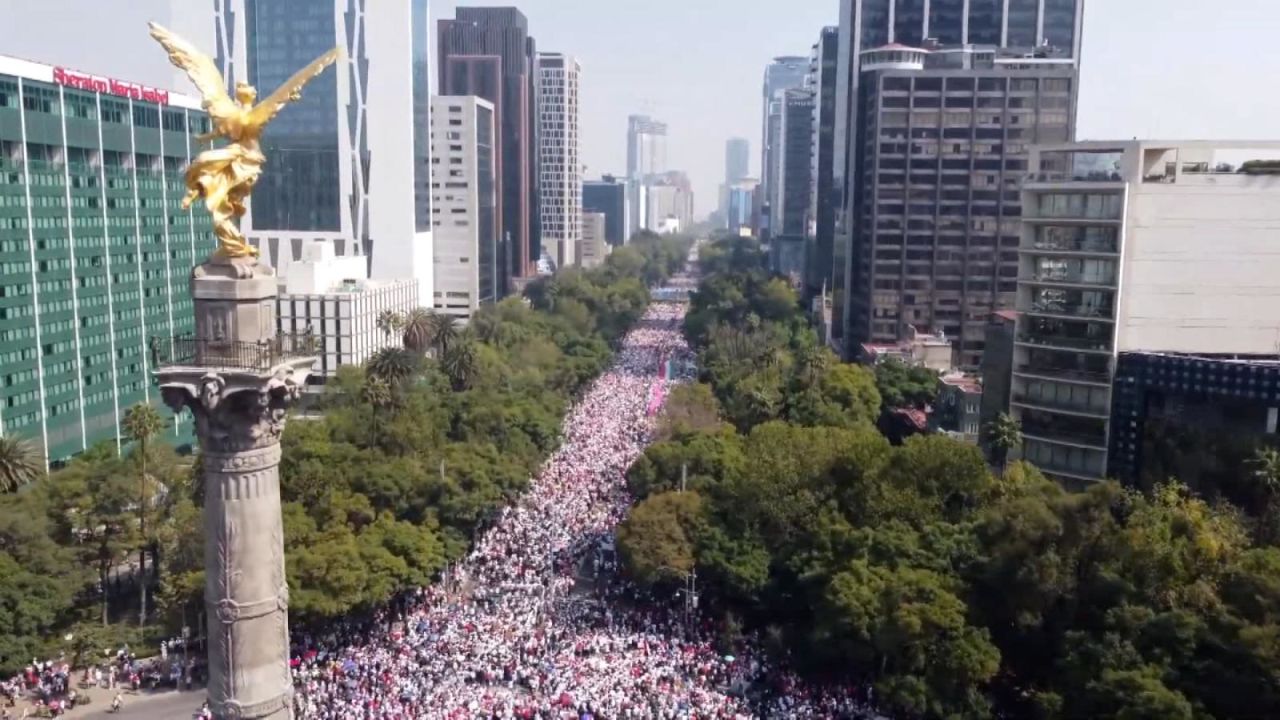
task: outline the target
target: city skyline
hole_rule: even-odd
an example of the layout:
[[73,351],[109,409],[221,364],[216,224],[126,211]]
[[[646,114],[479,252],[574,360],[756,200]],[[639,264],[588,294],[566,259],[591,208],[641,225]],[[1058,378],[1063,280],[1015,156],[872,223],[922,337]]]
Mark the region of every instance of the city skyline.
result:
[[[567,0],[528,0],[519,3],[540,43],[573,54],[592,70],[583,79],[582,151],[587,177],[625,174],[627,116],[648,113],[671,125],[670,154],[693,180],[698,216],[715,210],[724,167],[723,145],[729,137],[742,136],[760,148],[760,71],[775,55],[806,54],[818,28],[838,22],[838,0],[788,5],[782,14],[769,0],[708,0],[694,4],[665,0],[623,0],[585,5]],[[1280,73],[1280,58],[1262,54],[1221,73],[1237,46],[1265,46],[1280,9],[1265,0],[1243,0],[1211,7],[1192,0],[1132,0],[1123,4],[1094,1],[1086,3],[1078,136],[1082,139],[1136,137],[1250,139],[1266,135],[1271,118],[1280,113],[1280,98],[1259,94],[1247,106],[1221,111],[1252,86]],[[50,0],[40,3],[0,0],[0,14],[13,20],[0,27],[0,48],[10,54],[186,92],[191,90],[163,60],[123,50],[146,42],[146,20],[154,19],[212,49],[212,2],[207,5],[207,40],[199,40],[201,19],[195,12],[172,13],[173,0],[142,0],[125,4],[82,0]],[[1128,62],[1137,47],[1196,48],[1196,53],[1163,53],[1157,73],[1152,62]],[[486,4],[472,1],[436,0],[430,3],[431,21],[452,16],[455,6]],[[709,34],[701,30],[731,14],[736,24],[733,33]],[[1160,112],[1156,108],[1181,100],[1179,113]],[[758,152],[753,151],[751,173],[760,174]]]

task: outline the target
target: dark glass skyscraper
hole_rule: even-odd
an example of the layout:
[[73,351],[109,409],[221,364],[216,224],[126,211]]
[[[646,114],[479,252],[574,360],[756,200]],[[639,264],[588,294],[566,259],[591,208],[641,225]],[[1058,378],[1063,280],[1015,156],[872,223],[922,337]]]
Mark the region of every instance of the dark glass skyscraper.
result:
[[[439,20],[438,27],[439,93],[447,95],[476,95],[494,104],[500,131],[497,151],[500,159],[501,231],[507,251],[503,281],[532,274],[540,249],[536,233],[537,181],[537,149],[535,133],[534,72],[536,64],[536,44],[529,35],[527,18],[515,7],[459,7],[453,20]],[[501,81],[496,88],[488,72],[476,72],[477,61],[492,70],[496,57]]]
[[627,182],[607,175],[596,181],[584,181],[583,186],[583,212],[603,213],[606,219],[605,237],[608,244],[613,247],[623,246],[627,237]]
[[750,172],[749,167],[750,142],[744,138],[731,138],[726,143],[726,165],[724,182],[728,185],[749,176]]
[[814,128],[809,211],[812,239],[808,254],[807,291],[811,296],[833,286],[832,274],[834,270],[832,252],[835,212],[839,203],[839,196],[834,190],[834,150],[839,48],[839,28],[829,27],[823,30],[813,49],[810,84],[814,95],[813,124]]
[[[340,228],[339,145],[337,107],[337,72],[327,72],[310,81],[302,98],[274,119],[262,135],[262,147],[270,162],[265,165],[252,198],[252,224],[256,228],[338,232]],[[244,0],[247,80],[264,95],[285,82],[292,74],[334,46],[334,10],[332,0]],[[299,177],[308,177],[308,182],[296,182]]]
[[[766,205],[776,204],[779,190],[777,185],[781,148],[782,115],[784,107],[783,93],[789,89],[802,87],[809,70],[809,58],[800,56],[782,56],[774,59],[765,69],[762,95],[763,101],[761,186]],[[770,207],[768,229],[776,228],[776,209]]]
[[304,245],[315,240],[331,243],[337,255],[367,255],[371,279],[417,279],[419,298],[432,298],[430,95],[430,72],[428,0],[217,0],[213,1],[216,61],[228,83],[249,82],[265,97],[299,69],[335,46],[343,48],[346,57],[308,83],[298,100],[290,104],[267,127],[261,142],[268,159],[249,205],[242,229],[281,276],[288,276],[291,263],[301,260]]

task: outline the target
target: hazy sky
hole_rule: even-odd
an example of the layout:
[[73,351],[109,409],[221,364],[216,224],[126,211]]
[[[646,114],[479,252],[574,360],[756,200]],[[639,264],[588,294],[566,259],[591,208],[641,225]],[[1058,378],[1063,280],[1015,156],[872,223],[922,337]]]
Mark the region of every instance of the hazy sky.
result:
[[[753,172],[758,172],[762,71],[773,55],[807,54],[823,25],[837,23],[839,0],[518,0],[542,49],[575,54],[583,64],[582,111],[583,156],[589,176],[625,170],[626,115],[642,111],[670,123],[669,164],[689,171],[697,194],[697,214],[713,210],[724,170],[724,140],[734,135],[751,139]],[[1280,25],[1280,1],[1262,0],[1087,0],[1079,137],[1083,138],[1130,138],[1280,139],[1280,94],[1273,91],[1280,67],[1274,36]],[[156,85],[175,87],[174,74],[145,32],[146,19],[168,20],[181,33],[208,33],[202,43],[211,47],[212,0],[0,0],[0,52]],[[452,17],[454,5],[502,4],[472,0],[432,0],[434,17]],[[366,0],[370,9],[391,0]]]

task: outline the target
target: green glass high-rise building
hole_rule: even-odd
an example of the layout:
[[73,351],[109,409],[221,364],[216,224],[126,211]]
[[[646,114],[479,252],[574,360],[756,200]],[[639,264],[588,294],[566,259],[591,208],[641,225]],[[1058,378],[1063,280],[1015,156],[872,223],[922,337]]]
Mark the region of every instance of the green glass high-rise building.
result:
[[[138,401],[159,404],[158,392],[151,386],[151,337],[168,339],[193,330],[193,310],[187,282],[192,267],[216,247],[207,214],[199,207],[183,211],[184,171],[192,155],[199,152],[194,136],[210,129],[197,99],[116,80],[0,55],[0,433],[30,438],[54,464],[104,440],[119,440],[122,414]],[[173,440],[191,436],[190,417],[178,418],[165,432]]]

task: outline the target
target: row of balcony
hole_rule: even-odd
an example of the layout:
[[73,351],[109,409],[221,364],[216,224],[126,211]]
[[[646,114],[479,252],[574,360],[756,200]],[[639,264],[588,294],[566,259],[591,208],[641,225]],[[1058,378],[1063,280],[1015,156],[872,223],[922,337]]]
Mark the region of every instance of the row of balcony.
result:
[[1020,279],[1028,282],[1051,283],[1092,286],[1114,287],[1116,283],[1115,273],[1102,272],[1089,272],[1064,268],[1048,268],[1025,274]]
[[1025,311],[1031,314],[1102,320],[1100,321],[1114,322],[1115,311],[1113,307],[1082,303],[1076,304],[1053,301],[1035,301]]
[[1044,347],[1061,348],[1097,352],[1110,353],[1112,341],[1110,337],[1105,338],[1077,337],[1055,333],[1042,333],[1022,332],[1017,337],[1017,341],[1024,344]]
[[1023,252],[1041,251],[1046,252],[1062,252],[1113,255],[1118,254],[1117,244],[1114,239],[1108,241],[1089,239],[1056,239],[1038,238],[1028,247],[1023,249]]
[[1066,424],[1049,421],[1033,421],[1025,418],[1022,422],[1022,431],[1025,436],[1101,449],[1107,447],[1107,437],[1105,429],[1098,432],[1086,432]]

